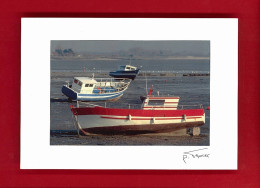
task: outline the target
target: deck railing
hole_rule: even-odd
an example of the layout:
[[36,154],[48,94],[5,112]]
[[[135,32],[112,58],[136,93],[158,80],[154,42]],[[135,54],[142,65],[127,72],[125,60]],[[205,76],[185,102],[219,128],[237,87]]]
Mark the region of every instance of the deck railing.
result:
[[[141,103],[135,104],[126,103],[110,102],[94,102],[96,103],[90,102],[77,102],[77,106],[80,107],[97,107],[110,108],[127,109],[142,109],[142,105]],[[177,109],[179,110],[192,109],[203,109],[203,105],[201,104],[197,104],[193,105],[178,105]],[[169,109],[169,106],[165,106],[161,108],[166,110]],[[148,110],[156,110],[159,108],[151,108]]]

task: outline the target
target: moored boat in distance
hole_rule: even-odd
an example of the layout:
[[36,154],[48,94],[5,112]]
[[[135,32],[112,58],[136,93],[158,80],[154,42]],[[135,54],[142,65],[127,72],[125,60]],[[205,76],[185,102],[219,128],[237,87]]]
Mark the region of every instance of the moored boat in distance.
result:
[[115,78],[126,78],[134,80],[139,72],[141,70],[137,68],[137,67],[129,65],[120,65],[117,71],[111,72],[110,71],[109,75]]
[[69,100],[82,101],[101,101],[116,100],[120,98],[124,93],[127,89],[129,85],[131,82],[131,80],[126,79],[118,81],[111,78],[99,78],[79,77],[75,77],[72,84],[68,84],[63,86],[62,89],[62,93],[67,96]]
[[180,97],[172,96],[155,96],[147,95],[147,96],[137,110],[133,105],[129,105],[128,108],[114,108],[89,104],[85,107],[75,107],[71,105],[71,110],[75,118],[76,125],[79,130],[86,135],[91,134],[137,134],[158,133],[171,132],[183,129],[192,128],[197,128],[205,123],[205,114],[204,110],[201,106],[197,109],[182,109],[178,105]]

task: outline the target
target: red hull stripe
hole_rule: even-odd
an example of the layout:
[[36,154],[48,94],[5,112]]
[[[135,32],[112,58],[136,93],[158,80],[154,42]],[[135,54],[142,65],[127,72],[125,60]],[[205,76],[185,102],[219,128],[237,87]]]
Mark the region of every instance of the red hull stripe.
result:
[[109,117],[101,116],[101,118],[110,119],[121,119],[126,120],[130,118],[126,118],[114,117]]
[[157,107],[153,106],[151,107],[147,106],[143,108],[176,108],[178,107],[173,107],[159,106],[155,106]]
[[161,117],[179,117],[183,115],[190,116],[203,116],[204,114],[204,109],[199,109],[179,110],[152,110],[132,109],[118,109],[110,108],[96,107],[92,108],[90,107],[87,107],[83,108],[72,108],[73,113],[79,115],[102,115],[121,116],[129,116],[129,113],[131,116],[146,117],[156,117],[154,116]]
[[[172,104],[178,104],[180,102],[165,102],[163,103]],[[146,104],[149,102],[144,102]]]
[[[177,118],[156,118],[155,116],[155,120],[170,120],[185,119],[181,117]],[[111,117],[101,116],[101,118],[110,119],[117,119],[128,120],[129,118],[114,117]],[[133,118],[132,116],[131,120],[153,120],[153,118]],[[199,117],[186,117],[186,119],[192,119],[201,118],[201,116]]]

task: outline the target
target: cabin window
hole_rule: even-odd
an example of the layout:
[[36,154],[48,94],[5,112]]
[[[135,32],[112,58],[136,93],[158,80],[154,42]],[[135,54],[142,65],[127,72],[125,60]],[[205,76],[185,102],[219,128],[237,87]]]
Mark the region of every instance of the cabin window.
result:
[[74,82],[75,83],[77,84],[78,82],[79,81],[75,79]]
[[78,83],[79,86],[82,86],[82,82],[80,80]]
[[125,68],[129,70],[130,68],[131,67],[127,67]]
[[132,71],[136,69],[132,68],[131,68]]
[[85,84],[85,87],[93,87],[93,84]]
[[163,106],[165,102],[165,100],[149,100],[148,103],[149,107],[150,105],[153,106]]

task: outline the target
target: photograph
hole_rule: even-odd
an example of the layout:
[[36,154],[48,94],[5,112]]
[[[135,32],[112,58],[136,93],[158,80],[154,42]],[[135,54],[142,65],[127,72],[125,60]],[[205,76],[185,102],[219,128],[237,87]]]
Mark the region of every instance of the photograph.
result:
[[[23,19],[22,26],[22,32],[21,117],[21,169],[211,169],[237,169],[237,37],[238,19],[161,19],[131,18],[74,18],[52,18],[36,19]],[[41,89],[36,95],[32,93],[32,85],[40,85]],[[41,107],[37,110],[32,110],[27,102],[35,103]],[[40,134],[32,134],[34,129]],[[82,164],[82,161],[92,161],[87,163]]]
[[129,146],[134,145],[147,146],[151,145],[164,146],[210,146],[210,40],[50,40],[50,145],[92,145]]

